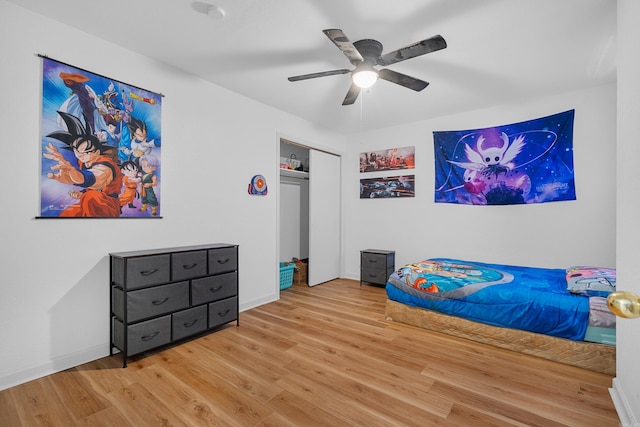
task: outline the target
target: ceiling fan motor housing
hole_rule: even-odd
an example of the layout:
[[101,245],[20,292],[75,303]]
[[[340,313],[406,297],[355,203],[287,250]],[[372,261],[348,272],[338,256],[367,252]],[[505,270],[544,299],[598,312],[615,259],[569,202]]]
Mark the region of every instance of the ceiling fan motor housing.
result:
[[363,39],[353,43],[356,48],[363,58],[364,58],[365,62],[369,62],[373,65],[377,64],[380,57],[383,49],[383,45],[379,41],[371,39]]

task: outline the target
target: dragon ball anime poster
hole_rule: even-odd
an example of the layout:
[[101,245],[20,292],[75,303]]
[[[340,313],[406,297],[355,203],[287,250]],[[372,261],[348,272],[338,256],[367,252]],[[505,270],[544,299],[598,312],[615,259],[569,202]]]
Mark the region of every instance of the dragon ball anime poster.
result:
[[558,114],[517,123],[497,127],[471,130],[434,132],[435,186],[435,202],[477,205],[501,205],[539,203],[572,200],[576,199],[573,158],[573,135],[574,109]]
[[137,217],[160,218],[161,200],[161,95],[44,57],[43,62],[41,140],[41,217],[76,217],[109,218]]

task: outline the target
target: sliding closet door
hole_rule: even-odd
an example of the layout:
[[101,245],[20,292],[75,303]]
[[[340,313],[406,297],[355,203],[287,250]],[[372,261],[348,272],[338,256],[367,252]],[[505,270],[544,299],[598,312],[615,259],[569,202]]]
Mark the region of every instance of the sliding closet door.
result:
[[299,207],[301,203],[301,183],[289,178],[281,177],[280,185],[281,197],[281,206],[286,207],[280,209],[280,254],[279,259],[282,261],[291,261],[293,257],[297,258],[301,256],[301,235],[300,231],[301,213]]
[[340,228],[341,196],[340,188],[341,176],[340,157],[312,149],[310,153],[309,208],[309,252],[308,283],[310,287],[340,277]]

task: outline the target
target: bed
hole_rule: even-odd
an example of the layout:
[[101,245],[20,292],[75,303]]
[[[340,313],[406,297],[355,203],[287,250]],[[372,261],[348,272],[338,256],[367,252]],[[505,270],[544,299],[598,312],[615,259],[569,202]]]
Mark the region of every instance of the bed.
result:
[[615,316],[607,309],[606,296],[615,289],[615,270],[601,267],[576,266],[565,269],[550,269],[475,262],[445,258],[434,258],[402,266],[391,275],[386,283],[387,303],[385,316],[389,319],[488,344],[611,375],[615,375]]

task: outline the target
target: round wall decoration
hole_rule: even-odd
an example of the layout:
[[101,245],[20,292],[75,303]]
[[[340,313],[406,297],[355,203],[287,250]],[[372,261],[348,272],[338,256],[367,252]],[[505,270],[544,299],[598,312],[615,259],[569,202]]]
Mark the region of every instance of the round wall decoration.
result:
[[248,189],[248,193],[252,195],[267,195],[268,192],[266,180],[263,175],[255,175],[250,181]]

